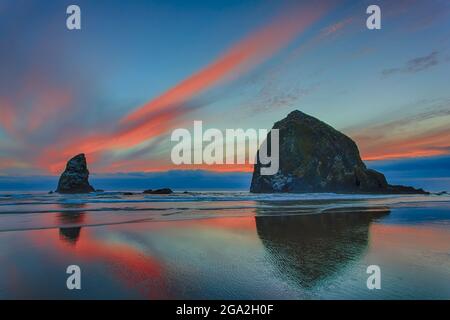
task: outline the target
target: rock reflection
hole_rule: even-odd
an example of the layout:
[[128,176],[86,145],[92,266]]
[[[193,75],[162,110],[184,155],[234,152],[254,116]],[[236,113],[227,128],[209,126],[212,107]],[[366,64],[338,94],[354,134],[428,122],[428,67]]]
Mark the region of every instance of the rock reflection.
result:
[[62,240],[67,243],[72,244],[76,244],[80,236],[81,228],[82,227],[70,227],[68,228],[60,228],[59,230],[60,240]]
[[[57,216],[58,224],[62,225],[59,229],[59,237],[63,242],[74,245],[78,240],[80,236],[82,227],[78,226],[84,223],[86,213],[81,210],[85,205],[83,204],[61,204],[60,206],[65,209],[70,209],[70,211],[66,211],[60,212]],[[80,211],[73,209],[80,209]]]
[[[364,252],[368,243],[369,230],[370,224],[376,219],[384,216],[390,213],[389,208],[360,208],[355,211],[355,208],[350,211],[332,211],[321,214],[297,215],[287,215],[273,211],[273,215],[260,215],[255,217],[258,236],[259,236],[268,253],[271,262],[282,277],[294,281],[304,287],[313,287],[321,281],[343,269],[347,264],[359,258]],[[268,214],[266,209],[263,214]]]

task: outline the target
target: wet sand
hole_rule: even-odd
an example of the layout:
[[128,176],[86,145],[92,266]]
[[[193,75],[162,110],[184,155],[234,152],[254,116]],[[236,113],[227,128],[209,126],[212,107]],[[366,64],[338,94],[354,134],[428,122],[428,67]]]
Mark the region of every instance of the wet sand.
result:
[[[280,202],[270,205],[259,202],[257,206],[239,202],[227,202],[226,206],[236,208],[232,213],[218,214],[223,203],[205,203],[200,216],[191,213],[178,219],[149,219],[145,210],[131,219],[126,212],[83,211],[84,206],[79,204],[67,211],[42,213],[0,215],[3,229],[0,233],[0,299],[51,299],[450,299],[450,206],[448,201],[414,202],[398,205],[363,206],[359,203],[312,214],[292,209],[292,202]],[[74,264],[81,267],[81,290],[67,290],[66,285],[66,267]],[[381,266],[382,290],[368,290],[366,268],[370,265]]]

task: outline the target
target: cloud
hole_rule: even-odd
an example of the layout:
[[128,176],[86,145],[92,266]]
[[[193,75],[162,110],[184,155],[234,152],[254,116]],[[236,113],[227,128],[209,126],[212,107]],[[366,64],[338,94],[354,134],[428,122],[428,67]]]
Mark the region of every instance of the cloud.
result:
[[285,108],[293,108],[299,105],[300,102],[305,98],[317,92],[320,87],[320,83],[316,83],[303,86],[298,85],[294,85],[290,88],[280,88],[271,82],[267,82],[263,86],[259,91],[257,96],[252,96],[246,104],[241,109],[243,116],[253,117],[255,113],[262,113],[276,111]]
[[63,113],[69,113],[73,99],[70,89],[46,82],[45,77],[35,77],[31,82],[27,82],[15,92],[7,97],[0,97],[0,112],[3,116],[0,120],[0,125],[5,129],[8,134],[20,139],[26,139],[35,136],[42,127],[46,125],[51,121],[55,121]]
[[225,80],[228,80],[231,75],[248,71],[251,67],[265,61],[291,42],[296,36],[307,28],[322,16],[330,6],[325,2],[308,6],[293,7],[279,16],[275,18],[272,22],[246,37],[228,50],[214,61],[205,67],[184,80],[160,96],[134,111],[125,117],[121,123],[127,123],[140,122],[141,118],[154,111],[173,106],[184,102]]
[[439,59],[439,55],[437,51],[434,51],[427,55],[418,57],[407,61],[405,65],[397,68],[392,68],[383,70],[382,73],[383,76],[388,76],[401,73],[416,73],[430,68],[439,64],[440,60]]
[[14,132],[14,124],[16,123],[17,117],[15,110],[9,101],[3,97],[0,101],[0,115],[1,113],[0,121],[0,125],[4,128],[6,132],[10,134]]
[[116,124],[112,123],[108,130],[101,130],[77,139],[63,140],[43,151],[38,163],[54,172],[59,171],[64,164],[65,159],[73,154],[81,152],[89,154],[93,160],[100,158],[99,154],[116,149],[133,147],[167,132],[172,128],[184,121],[184,117],[193,110],[188,107],[191,100],[215,86],[230,80],[237,75],[247,72],[253,67],[267,60],[287,45],[299,34],[321,17],[330,6],[326,2],[305,7],[295,7],[276,18],[272,22],[246,37],[220,56],[214,61],[168,90],[159,96],[126,115]]
[[352,17],[348,17],[350,18],[347,18],[331,25],[323,29],[321,33],[320,32],[320,37],[327,37],[337,33],[341,31],[347,26],[354,22],[354,18]]
[[[436,99],[428,101],[424,100],[418,102],[422,105],[422,110],[417,111],[409,116],[402,114],[402,118],[368,124],[363,124],[356,128],[349,129],[344,131],[356,141],[359,147],[363,159],[368,160],[397,159],[395,158],[409,158],[441,155],[449,153],[450,129],[448,123],[450,123],[450,98],[445,99]],[[413,106],[404,106],[402,110],[408,107],[413,108]],[[424,108],[428,103],[428,108]],[[384,117],[389,118],[389,114]]]
[[[296,8],[290,13],[279,17],[268,25],[250,35],[235,45],[213,62],[167,91],[160,96],[129,114],[121,122],[121,126],[126,127],[128,143],[133,143],[133,135],[143,131],[151,124],[151,115],[163,109],[168,110],[174,109],[201,93],[223,81],[229,80],[231,76],[248,71],[250,67],[258,64],[269,58],[289,43],[292,39],[318,19],[325,12],[326,6],[320,5],[307,8]],[[136,142],[140,142],[147,137],[137,137]]]

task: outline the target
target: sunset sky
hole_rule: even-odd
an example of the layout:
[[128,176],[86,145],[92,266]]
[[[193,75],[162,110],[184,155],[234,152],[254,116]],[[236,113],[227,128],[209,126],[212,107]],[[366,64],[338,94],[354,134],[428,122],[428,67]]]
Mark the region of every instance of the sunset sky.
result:
[[[193,120],[202,120],[205,128],[241,128],[270,129],[275,121],[282,119],[292,110],[298,109],[324,121],[347,134],[357,142],[363,159],[375,167],[435,161],[444,169],[450,166],[450,2],[445,0],[343,1],[261,1],[251,0],[177,1],[171,0],[149,1],[60,1],[0,0],[0,177],[60,174],[69,158],[83,151],[87,155],[91,172],[106,174],[201,169],[216,171],[244,171],[250,168],[219,166],[185,166],[180,168],[172,164],[170,135],[175,128],[193,129]],[[69,31],[66,27],[66,9],[69,4],[79,4],[82,16],[82,29]],[[382,9],[382,30],[366,29],[366,7],[377,3]],[[450,178],[449,169],[434,174],[433,178]]]

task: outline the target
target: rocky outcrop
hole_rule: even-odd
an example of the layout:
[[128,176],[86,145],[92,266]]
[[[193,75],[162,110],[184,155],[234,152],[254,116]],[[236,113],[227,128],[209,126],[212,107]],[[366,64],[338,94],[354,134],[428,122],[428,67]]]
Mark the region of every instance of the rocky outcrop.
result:
[[89,172],[87,166],[86,159],[84,154],[79,154],[68,161],[65,170],[61,176],[59,180],[58,186],[56,192],[66,194],[88,193],[96,191],[90,184],[88,180],[89,176]]
[[174,192],[169,188],[163,188],[161,189],[154,190],[150,189],[146,190],[142,193],[147,194],[171,194]]
[[[292,192],[297,193],[320,192],[351,193],[392,193],[421,194],[428,193],[420,189],[415,189],[411,187],[389,185],[384,175],[372,169],[368,169],[360,157],[358,147],[352,139],[323,122],[298,110],[292,112],[284,119],[275,123],[272,129],[279,129],[279,171],[274,175],[260,175],[260,169],[262,165],[258,162],[255,164],[250,191],[256,193]],[[270,143],[268,149],[270,153]]]

